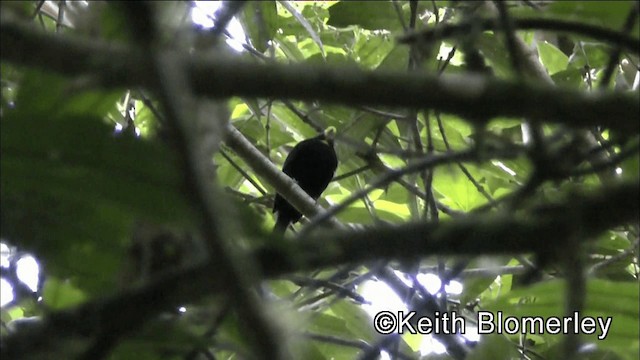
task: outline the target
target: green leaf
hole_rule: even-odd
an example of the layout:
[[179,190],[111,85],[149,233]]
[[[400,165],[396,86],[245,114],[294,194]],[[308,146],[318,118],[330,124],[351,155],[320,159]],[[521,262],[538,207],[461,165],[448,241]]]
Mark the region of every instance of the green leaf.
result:
[[176,219],[176,216],[184,218],[188,211],[188,207],[181,193],[181,179],[170,155],[157,144],[124,136],[118,137],[99,119],[88,117],[69,117],[48,120],[28,119],[10,114],[2,121],[2,150],[3,182],[11,188],[6,190],[39,191],[100,204],[104,202],[159,220]]
[[[464,279],[464,286],[462,294],[460,296],[460,303],[465,304],[471,302],[479,298],[486,291],[489,293],[485,295],[493,295],[497,296],[498,293],[507,292],[510,290],[510,284],[506,284],[502,275],[499,279],[496,275],[491,277],[477,277]],[[508,263],[508,259],[504,259],[500,261],[490,261],[486,260],[477,262],[485,267],[494,267],[504,266]]]
[[50,119],[56,117],[79,116],[105,116],[115,105],[116,101],[122,96],[122,92],[113,92],[107,93],[100,91],[87,91],[81,92],[70,82],[54,74],[37,71],[27,71],[20,83],[15,101],[16,105],[12,113],[17,117],[28,119],[46,117]]
[[640,174],[640,156],[637,155],[632,157],[628,158],[620,164],[620,168],[622,172],[621,175],[622,179],[629,180],[638,179],[638,174]]
[[538,51],[540,59],[550,75],[553,75],[563,70],[565,70],[568,64],[568,57],[561,51],[557,48],[551,44],[545,41],[537,42]]
[[[588,22],[604,26],[617,31],[622,28],[628,15],[632,9],[634,2],[630,1],[558,1],[550,4],[546,12],[553,16],[564,19],[572,19],[584,22]],[[634,36],[638,37],[639,21],[636,17],[636,21],[632,33]]]
[[358,38],[358,40],[354,47],[354,57],[358,60],[359,64],[373,70],[384,60],[395,45],[392,38],[385,36],[376,36],[362,33]]
[[330,17],[327,25],[338,27],[346,27],[356,25],[368,30],[377,30],[381,29],[393,31],[401,30],[401,24],[397,18],[396,11],[390,1],[378,1],[374,2],[358,1],[342,1],[329,8]]
[[507,53],[502,34],[485,33],[479,34],[476,44],[481,51],[488,63],[492,68],[496,75],[500,77],[511,77],[513,72],[512,64],[510,59],[510,55]]
[[504,359],[515,359],[519,358],[519,354],[515,346],[502,335],[494,334],[482,337],[478,344],[473,349],[471,353],[465,359],[472,360]]
[[390,51],[389,51],[384,59],[377,68],[379,70],[393,70],[406,69],[409,57],[408,49],[404,46],[396,46]]
[[341,301],[331,305],[330,312],[339,318],[345,320],[345,325],[356,338],[369,342],[375,341],[377,334],[371,326],[372,319],[364,310],[361,306],[347,301]]
[[379,199],[379,200],[374,201],[376,212],[382,219],[389,221],[398,222],[398,220],[402,221],[406,221],[410,219],[410,211],[405,203],[397,203]]
[[194,349],[205,348],[207,345],[204,338],[195,336],[192,326],[165,318],[152,321],[140,332],[122,341],[114,350],[109,358],[116,360],[127,360],[169,358],[167,354],[172,354],[188,353]]
[[86,295],[80,290],[67,281],[60,281],[59,279],[49,276],[45,282],[43,288],[43,300],[45,305],[52,310],[58,310],[74,306],[80,304],[86,299]]
[[[637,281],[629,282],[613,282],[596,279],[590,279],[587,284],[586,305],[580,316],[601,317],[612,319],[608,335],[603,339],[598,339],[599,332],[593,335],[584,335],[584,340],[596,343],[600,348],[609,349],[623,356],[628,357],[638,353],[640,346],[638,324],[640,320],[638,305],[639,301],[640,286]],[[484,305],[488,311],[496,312],[502,311],[505,316],[540,316],[546,319],[553,317],[564,317],[563,308],[566,294],[565,285],[563,281],[549,281],[522,289],[514,290],[506,294],[493,303]],[[554,342],[559,341],[562,336],[547,335],[543,336]]]
[[253,1],[246,4],[239,17],[239,19],[253,46],[259,51],[264,53],[269,48],[269,43],[274,37],[279,27],[278,24],[279,19],[277,14],[276,1]]
[[[126,136],[117,137],[101,118],[94,115],[73,115],[77,112],[90,112],[90,107],[73,107],[73,100],[54,113],[41,107],[32,108],[28,106],[34,99],[23,97],[18,110],[8,111],[0,123],[2,184],[1,193],[2,236],[23,249],[34,252],[46,265],[47,273],[63,278],[72,278],[77,286],[89,293],[99,293],[112,288],[117,280],[116,273],[121,264],[132,222],[138,218],[184,225],[192,223],[192,212],[182,193],[182,180],[170,154],[158,144]],[[54,104],[51,98],[44,98],[45,103]],[[31,88],[27,82],[20,92]]]
[[305,57],[301,50],[298,47],[293,36],[284,36],[277,34],[275,39],[278,44],[278,51],[282,51],[282,53],[287,60],[299,62],[305,59]]
[[575,88],[581,88],[585,86],[583,79],[583,69],[571,67],[571,68],[561,71],[557,72],[552,75],[552,81],[559,86],[563,86]]
[[[433,183],[434,189],[441,197],[441,201],[446,205],[458,210],[468,211],[487,202],[487,201],[472,182],[465,176],[459,168],[455,167],[443,167],[435,172]],[[479,176],[469,167],[467,168],[478,184],[486,189],[486,185],[482,184],[483,178]]]
[[336,316],[327,312],[320,313],[314,312],[307,312],[307,316],[305,321],[307,321],[307,329],[310,331],[322,334],[332,334],[333,336],[337,336],[354,339],[356,338],[352,332],[347,326],[346,320]]
[[591,68],[600,68],[605,66],[608,64],[610,57],[610,46],[598,43],[591,43],[585,42],[580,44],[576,45],[574,52],[571,57],[569,64],[575,68],[583,68],[588,65]]
[[325,54],[322,41],[320,37],[306,18],[293,6],[288,1],[284,0],[285,1],[280,1],[280,4],[293,15],[295,19],[299,22],[311,37],[318,46],[324,58]]

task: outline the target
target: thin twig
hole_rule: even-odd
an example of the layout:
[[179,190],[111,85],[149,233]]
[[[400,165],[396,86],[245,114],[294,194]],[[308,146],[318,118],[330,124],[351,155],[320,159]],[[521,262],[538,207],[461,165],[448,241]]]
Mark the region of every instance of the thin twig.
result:
[[587,272],[587,274],[593,274],[599,271],[604,268],[630,256],[636,251],[637,251],[640,245],[640,239],[636,239],[628,248],[618,254],[612,256],[603,261],[593,265]]
[[325,221],[375,189],[386,186],[387,184],[400,178],[404,175],[439,165],[462,160],[471,160],[475,155],[470,152],[460,152],[441,155],[429,156],[422,160],[409,165],[402,169],[398,170],[390,170],[371,182],[367,187],[359,191],[353,193],[339,204],[333,206],[325,212],[310,219],[310,223],[298,234],[298,238],[304,238],[313,229]]
[[252,177],[237,164],[231,158],[225,151],[221,149],[220,153],[238,172],[247,180],[253,185],[255,189],[259,191],[262,195],[266,195],[267,193]]

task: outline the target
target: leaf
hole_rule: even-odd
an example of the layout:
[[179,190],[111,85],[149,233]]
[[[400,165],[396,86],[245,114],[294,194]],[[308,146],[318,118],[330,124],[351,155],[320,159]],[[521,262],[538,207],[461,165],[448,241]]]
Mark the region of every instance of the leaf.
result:
[[496,75],[500,77],[511,77],[513,72],[511,60],[504,45],[503,36],[500,34],[483,33],[478,36],[476,44],[489,63]]
[[354,51],[360,65],[364,66],[370,69],[373,69],[379,66],[384,59],[388,56],[389,52],[393,49],[395,45],[392,39],[388,37],[374,36],[367,34],[361,34],[359,37],[357,42],[354,47]]
[[295,42],[287,36],[283,36],[279,34],[277,34],[275,39],[278,44],[278,50],[282,52],[287,60],[299,62],[305,59],[304,55]]
[[306,327],[309,331],[324,334],[332,334],[333,336],[337,336],[355,339],[355,337],[351,330],[347,327],[346,320],[327,312],[320,313],[312,312],[306,312],[306,320],[307,322]]
[[553,75],[563,70],[565,70],[568,64],[568,57],[564,53],[554,46],[546,41],[542,41],[537,43],[538,51],[540,59],[550,75]]
[[327,25],[338,27],[346,27],[356,25],[368,30],[377,30],[381,29],[393,31],[402,29],[399,20],[397,20],[396,11],[390,1],[378,1],[374,2],[356,1],[342,1],[329,8],[330,17]]
[[[441,167],[435,174],[433,182],[434,190],[442,197],[441,200],[444,204],[458,210],[468,211],[478,206],[483,204],[487,201],[472,182],[465,176],[459,168],[455,167]],[[483,180],[468,167],[468,169],[477,182]],[[480,186],[487,187],[479,183]]]
[[471,360],[504,359],[515,359],[519,357],[519,354],[514,345],[503,336],[496,334],[492,334],[487,336],[482,337],[478,344],[477,344],[466,358],[466,359]]
[[308,21],[307,21],[305,17],[293,7],[289,1],[282,0],[278,2],[284,7],[284,8],[290,12],[309,34],[313,40],[318,46],[324,58],[325,53],[322,42],[319,36]]
[[273,39],[277,32],[278,28],[278,18],[276,5],[276,1],[254,1],[247,2],[239,17],[239,19],[253,46],[259,51],[263,53],[269,48],[269,42]]
[[[58,94],[38,96],[38,92],[28,80],[20,90],[20,105],[14,110],[7,112],[0,123],[2,184],[1,193],[2,236],[23,249],[32,251],[44,262],[47,272],[62,279],[71,278],[79,288],[90,293],[103,292],[112,287],[117,279],[116,273],[124,256],[127,235],[134,219],[146,219],[185,225],[191,222],[191,210],[182,193],[182,180],[170,154],[158,144],[124,136],[117,137],[101,118],[90,114],[104,111],[104,107],[94,106],[99,96],[69,98],[64,106],[56,106]],[[53,108],[28,105],[39,99]],[[34,98],[24,97],[23,91],[35,91]],[[64,84],[52,83],[55,87],[65,89]],[[83,116],[79,112],[90,113]]]
[[557,72],[552,75],[552,79],[557,86],[562,86],[576,88],[581,88],[585,86],[583,79],[583,74],[582,69],[572,67],[562,71]]
[[[558,1],[550,4],[547,13],[560,18],[567,19],[574,19],[583,22],[592,23],[604,26],[617,31],[622,28],[630,11],[632,11],[634,1],[588,1],[584,2],[570,1]],[[639,23],[637,17],[632,33],[634,36],[638,37]]]
[[[593,335],[584,335],[585,340],[596,343],[600,348],[609,349],[621,355],[628,357],[638,353],[640,346],[638,324],[640,317],[638,306],[640,299],[640,286],[637,281],[629,282],[614,282],[596,279],[590,279],[587,284],[586,303],[585,309],[579,313],[580,317],[598,317],[611,318],[611,325],[607,336],[603,339],[598,339],[599,332]],[[545,319],[564,316],[563,308],[566,294],[564,282],[555,280],[542,283],[523,289],[514,290],[506,294],[493,303],[485,304],[486,309],[495,313],[499,311],[503,312],[504,316],[540,316]],[[559,342],[560,336],[545,334],[545,337]]]
[[113,351],[109,358],[115,360],[130,360],[167,358],[166,354],[188,353],[192,350],[206,347],[205,339],[196,336],[192,328],[183,323],[166,319],[152,321],[139,333],[124,340]]
[[342,302],[337,302],[331,306],[330,311],[332,313],[339,318],[344,320],[346,326],[356,338],[363,340],[369,343],[375,341],[377,334],[371,327],[371,318],[361,306],[347,301],[340,301]]
[[406,221],[410,219],[410,213],[408,208],[405,203],[396,203],[384,200],[375,200],[374,203],[376,209],[376,213],[383,219],[388,221],[399,222],[398,220],[402,221]]
[[49,276],[45,282],[43,288],[43,300],[45,305],[52,310],[58,310],[74,306],[80,304],[86,299],[86,295],[80,290],[72,285],[70,282],[62,281],[54,277]]
[[110,203],[131,211],[161,220],[173,219],[188,207],[181,193],[181,180],[170,156],[157,144],[128,137],[115,137],[110,129],[99,119],[88,117],[69,117],[48,120],[26,119],[19,115],[15,117],[10,114],[2,121],[2,150],[3,180],[14,190],[41,191],[86,201],[93,200],[95,204]]
[[588,65],[591,68],[600,68],[606,66],[609,61],[611,51],[609,46],[604,44],[583,42],[584,43],[577,44],[568,64],[575,68],[583,68]]
[[409,57],[408,51],[406,47],[395,45],[391,51],[389,51],[384,59],[377,68],[379,70],[393,70],[406,69]]
[[15,116],[24,118],[61,117],[82,115],[87,116],[104,116],[114,106],[116,101],[122,96],[121,92],[113,92],[107,93],[99,91],[90,91],[80,92],[71,83],[56,75],[37,71],[27,71],[20,83],[15,101],[16,105],[12,112]]
[[[510,291],[510,283],[508,283],[508,275],[503,275],[499,277],[495,276],[479,277],[465,278],[463,291],[459,298],[462,305],[476,300],[477,299],[483,299],[487,296],[491,296],[491,298],[495,298],[498,294]],[[508,263],[509,259],[500,259],[490,260],[479,260],[474,262],[485,268],[500,267],[504,266]]]

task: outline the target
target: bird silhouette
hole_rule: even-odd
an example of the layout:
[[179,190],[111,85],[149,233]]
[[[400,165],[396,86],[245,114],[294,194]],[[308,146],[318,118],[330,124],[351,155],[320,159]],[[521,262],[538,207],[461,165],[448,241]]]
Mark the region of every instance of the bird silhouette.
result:
[[[297,182],[300,187],[316,201],[326,188],[333,177],[338,163],[334,147],[335,128],[330,126],[327,130],[315,137],[301,141],[292,149],[285,160],[282,171]],[[273,233],[283,234],[289,225],[296,222],[301,218],[302,214],[280,195],[276,194],[273,208],[273,212],[277,214],[277,218]]]

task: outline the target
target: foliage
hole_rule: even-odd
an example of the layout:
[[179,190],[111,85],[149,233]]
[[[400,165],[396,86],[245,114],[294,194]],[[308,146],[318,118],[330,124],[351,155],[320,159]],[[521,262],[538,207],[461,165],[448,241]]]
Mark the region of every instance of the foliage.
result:
[[[540,234],[539,242],[516,253],[470,254],[462,248],[452,255],[415,253],[416,259],[392,257],[404,239],[371,237],[371,261],[356,256],[354,263],[336,260],[332,268],[300,263],[311,255],[352,259],[338,254],[349,245],[332,239],[312,211],[302,211],[312,220],[296,225],[295,242],[326,235],[326,248],[309,247],[304,255],[293,252],[288,241],[269,235],[275,221],[270,212],[275,191],[287,186],[282,180],[267,175],[253,164],[268,159],[280,167],[291,147],[331,125],[337,129],[336,149],[339,161],[336,177],[317,203],[324,208],[351,201],[333,217],[339,224],[350,224],[356,231],[426,223],[436,226],[485,215],[526,221],[558,205],[580,204],[581,197],[602,194],[617,184],[638,184],[638,133],[625,132],[633,118],[615,118],[619,108],[603,109],[612,114],[611,127],[576,128],[563,116],[603,92],[613,96],[612,104],[638,98],[638,53],[589,33],[507,28],[507,32],[538,52],[534,61],[545,73],[536,78],[522,65],[533,60],[515,54],[501,27],[447,37],[438,35],[439,26],[472,23],[499,15],[492,3],[446,1],[312,2],[258,1],[234,8],[246,35],[245,50],[236,53],[190,22],[191,3],[153,3],[155,13],[142,16],[158,20],[158,45],[136,42],[126,19],[132,9],[108,4],[71,5],[61,16],[65,2],[2,3],[2,30],[1,179],[2,241],[14,247],[14,261],[25,252],[38,257],[45,279],[35,298],[21,297],[2,309],[3,337],[16,347],[27,336],[4,325],[28,317],[51,319],[40,333],[64,356],[189,359],[206,353],[221,359],[248,358],[260,348],[242,314],[247,311],[225,278],[237,267],[248,275],[239,286],[255,288],[255,277],[262,276],[260,312],[267,312],[293,358],[317,359],[375,358],[380,351],[400,359],[458,358],[454,346],[462,346],[468,359],[492,359],[530,356],[553,359],[566,357],[565,336],[529,334],[483,336],[478,343],[450,336],[434,337],[445,345],[450,354],[437,354],[423,345],[426,335],[383,336],[374,331],[368,303],[381,301],[378,297],[399,297],[410,310],[426,311],[428,299],[448,299],[441,311],[457,311],[472,320],[478,310],[502,311],[506,316],[562,317],[576,302],[581,315],[613,318],[606,340],[584,335],[581,359],[638,358],[638,223],[626,219],[600,233],[555,234],[563,240],[555,244]],[[521,124],[530,118],[524,109],[521,116],[464,117],[440,110],[367,105],[346,98],[341,104],[324,100],[320,88],[316,100],[252,98],[250,93],[220,91],[231,123],[265,158],[252,159],[223,133],[222,111],[206,112],[207,126],[198,123],[209,99],[194,89],[194,109],[184,109],[187,126],[182,128],[169,99],[187,97],[188,90],[162,88],[163,82],[153,78],[154,61],[112,69],[85,62],[77,72],[73,60],[62,57],[34,67],[38,53],[7,55],[14,23],[31,26],[14,28],[78,40],[136,48],[151,59],[168,47],[178,52],[218,56],[247,64],[296,64],[343,74],[343,82],[326,79],[327,86],[347,86],[358,71],[397,74],[437,74],[445,79],[468,79],[468,92],[461,91],[453,101],[465,101],[482,115],[484,104],[472,100],[478,74],[470,62],[477,53],[497,80],[552,92],[549,82],[577,97],[543,123],[533,121],[534,140]],[[534,18],[577,22],[639,40],[636,2],[534,2],[507,2],[508,21]],[[206,154],[215,164],[215,179],[199,179],[217,192],[210,203],[192,180],[198,169],[184,153],[202,143],[216,143],[215,152]],[[436,273],[442,280],[462,282],[462,292],[445,294],[444,284],[434,297],[410,281],[418,273]],[[80,341],[72,342],[73,330],[48,338],[64,316],[87,318]],[[637,214],[637,198],[599,211]],[[220,254],[202,260],[217,240],[230,252],[228,267]],[[407,44],[405,34],[433,30],[431,39]],[[364,289],[378,281],[389,285],[388,292],[373,296]],[[52,348],[34,339],[28,341],[35,358]],[[408,168],[439,154],[444,162],[404,172]],[[577,216],[571,229],[592,228]],[[127,87],[108,76],[126,73]],[[505,103],[529,96],[505,93]],[[216,228],[221,239],[212,239],[209,228]],[[258,77],[248,87],[265,86]],[[284,78],[281,87],[296,86]],[[286,260],[269,255],[287,253]],[[224,19],[225,6],[215,16]],[[118,59],[100,59],[118,65]],[[209,204],[215,219],[207,217]]]

